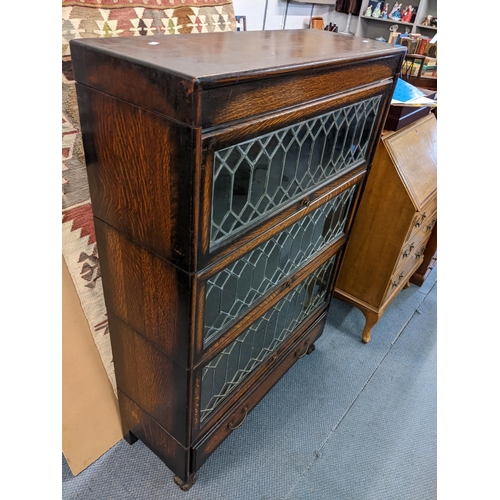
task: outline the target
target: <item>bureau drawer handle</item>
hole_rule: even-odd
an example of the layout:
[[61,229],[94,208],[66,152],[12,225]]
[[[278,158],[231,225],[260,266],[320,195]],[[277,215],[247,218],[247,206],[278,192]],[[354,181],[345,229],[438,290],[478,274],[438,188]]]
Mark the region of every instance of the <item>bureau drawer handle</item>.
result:
[[416,221],[414,226],[416,227],[420,227],[421,223],[421,222],[417,220],[418,221]]
[[400,283],[404,276],[403,272],[402,274],[401,272],[400,275],[399,275],[397,280],[392,283],[392,287],[397,287],[399,283]]
[[290,288],[291,287],[291,283],[292,282],[288,281],[284,283],[284,287],[286,288]]
[[426,247],[422,247],[419,251],[415,253],[415,258],[418,260],[421,256],[422,255],[424,254]]
[[309,348],[309,341],[306,341],[304,345],[305,348],[303,353],[301,354],[298,353],[301,351],[297,350],[295,353],[295,356],[300,359],[300,358],[304,357],[307,353]]
[[304,207],[308,207],[310,204],[310,200],[306,198],[304,199],[303,199],[301,203]]
[[410,248],[409,246],[409,251],[412,251],[414,248],[415,247],[414,243],[411,243]]
[[234,425],[232,421],[229,422],[227,426],[231,429],[233,430],[237,429],[242,426],[247,416],[248,408],[246,405],[242,410],[242,411],[244,414],[244,415],[240,423],[236,425]]
[[[403,254],[403,258],[407,258],[409,254],[408,255],[408,251],[405,251]],[[411,251],[411,248],[410,249]]]
[[425,219],[427,216],[425,212],[422,214],[422,219]]

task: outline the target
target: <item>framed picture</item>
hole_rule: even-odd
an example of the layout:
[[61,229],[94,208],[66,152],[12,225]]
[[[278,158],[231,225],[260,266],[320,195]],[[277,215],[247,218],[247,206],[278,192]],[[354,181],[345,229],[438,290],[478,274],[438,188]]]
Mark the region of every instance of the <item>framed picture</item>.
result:
[[246,16],[235,16],[236,20],[236,25],[237,31],[246,31]]

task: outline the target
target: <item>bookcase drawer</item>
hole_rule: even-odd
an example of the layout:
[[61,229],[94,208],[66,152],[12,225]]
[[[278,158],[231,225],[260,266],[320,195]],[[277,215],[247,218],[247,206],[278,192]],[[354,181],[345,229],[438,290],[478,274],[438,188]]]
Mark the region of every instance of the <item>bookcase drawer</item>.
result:
[[268,372],[264,374],[258,382],[253,385],[252,390],[236,401],[220,419],[217,423],[207,431],[193,448],[193,464],[195,468],[199,468],[222,441],[236,429],[243,425],[247,416],[255,406],[293,364],[306,355],[323,330],[326,320],[326,313],[323,313],[286,351],[282,357],[277,359],[275,363]]

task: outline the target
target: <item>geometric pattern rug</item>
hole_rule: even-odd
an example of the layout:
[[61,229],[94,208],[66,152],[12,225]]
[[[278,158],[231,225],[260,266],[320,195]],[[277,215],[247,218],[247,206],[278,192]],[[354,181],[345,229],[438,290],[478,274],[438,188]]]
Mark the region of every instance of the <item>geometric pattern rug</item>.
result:
[[70,273],[99,353],[116,395],[116,384],[108,328],[108,322],[102,287],[98,253],[81,136],[75,87],[72,71],[69,41],[76,38],[92,38],[138,36],[159,36],[213,32],[236,31],[236,24],[232,0],[63,0],[62,5],[62,253]]

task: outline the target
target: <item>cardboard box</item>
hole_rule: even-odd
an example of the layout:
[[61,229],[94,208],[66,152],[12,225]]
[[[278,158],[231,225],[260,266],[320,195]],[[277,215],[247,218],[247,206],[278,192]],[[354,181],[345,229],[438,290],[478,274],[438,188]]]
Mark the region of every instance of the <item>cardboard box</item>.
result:
[[62,414],[62,451],[73,474],[77,475],[118,442],[123,437],[120,420],[118,403],[97,349],[70,275],[63,257],[62,284]]

